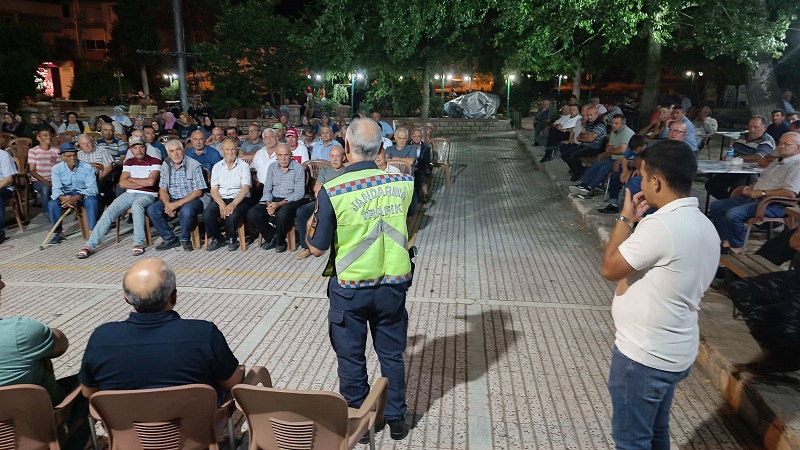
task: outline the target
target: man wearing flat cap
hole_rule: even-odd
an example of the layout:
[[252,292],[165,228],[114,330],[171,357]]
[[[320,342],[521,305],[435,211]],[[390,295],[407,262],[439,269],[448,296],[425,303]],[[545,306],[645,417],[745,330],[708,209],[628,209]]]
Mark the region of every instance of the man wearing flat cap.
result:
[[[94,167],[90,164],[79,160],[77,154],[77,150],[71,142],[60,144],[59,151],[61,162],[52,167],[52,184],[51,199],[48,204],[48,208],[50,220],[54,226],[67,208],[82,206],[87,217],[89,228],[93,230],[97,221],[99,209],[98,198],[98,189]],[[62,227],[58,225],[49,243],[56,244],[64,240],[62,233]]]

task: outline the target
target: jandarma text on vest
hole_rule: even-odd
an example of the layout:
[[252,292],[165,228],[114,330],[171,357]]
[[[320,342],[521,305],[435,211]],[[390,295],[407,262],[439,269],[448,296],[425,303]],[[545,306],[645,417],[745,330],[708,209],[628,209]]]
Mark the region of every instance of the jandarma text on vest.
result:
[[406,190],[400,188],[387,185],[388,186],[378,186],[364,190],[361,194],[361,198],[356,198],[351,204],[353,211],[358,212],[360,208],[364,207],[370,200],[383,196],[397,197],[405,200],[407,196]]

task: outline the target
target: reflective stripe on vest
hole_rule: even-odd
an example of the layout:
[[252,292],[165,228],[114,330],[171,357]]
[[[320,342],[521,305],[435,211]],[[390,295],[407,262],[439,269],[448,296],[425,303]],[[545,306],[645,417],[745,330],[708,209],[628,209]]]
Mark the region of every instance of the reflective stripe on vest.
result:
[[413,177],[408,175],[388,174],[377,169],[367,169],[341,175],[324,186],[335,212],[337,225],[334,241],[336,274],[342,287],[351,288],[400,283],[409,280],[411,275],[410,261],[407,250],[408,242],[406,220],[413,193]]

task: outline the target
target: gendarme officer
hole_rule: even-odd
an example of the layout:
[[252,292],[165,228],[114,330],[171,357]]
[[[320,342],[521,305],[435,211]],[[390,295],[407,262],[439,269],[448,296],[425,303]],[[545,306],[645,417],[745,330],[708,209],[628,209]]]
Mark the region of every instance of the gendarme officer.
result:
[[388,378],[388,396],[384,414],[393,440],[403,439],[409,433],[404,417],[406,411],[405,394],[405,373],[403,355],[406,346],[408,317],[405,307],[406,293],[412,274],[408,245],[407,214],[413,195],[414,184],[411,176],[384,173],[376,166],[374,159],[382,150],[382,129],[371,119],[354,119],[346,133],[345,151],[350,164],[342,175],[324,185],[319,191],[315,213],[308,222],[307,246],[314,256],[322,256],[328,248],[332,248],[326,275],[331,276],[328,289],[330,304],[328,316],[331,343],[337,355],[341,394],[352,408],[359,408],[369,392],[365,353],[368,324],[372,333],[374,347],[380,362],[382,375]]

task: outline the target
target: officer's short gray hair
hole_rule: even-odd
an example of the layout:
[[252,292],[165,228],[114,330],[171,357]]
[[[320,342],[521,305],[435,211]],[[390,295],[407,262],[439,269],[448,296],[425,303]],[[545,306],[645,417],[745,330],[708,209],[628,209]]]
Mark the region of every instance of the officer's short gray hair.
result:
[[353,119],[348,127],[346,135],[346,140],[350,147],[350,151],[360,155],[366,160],[374,160],[383,142],[383,135],[381,127],[374,120],[365,118],[363,119]]

